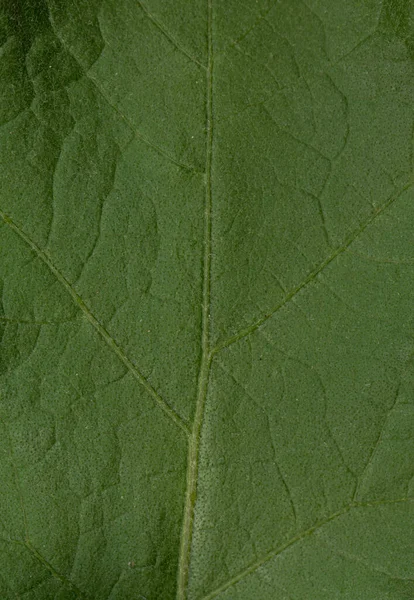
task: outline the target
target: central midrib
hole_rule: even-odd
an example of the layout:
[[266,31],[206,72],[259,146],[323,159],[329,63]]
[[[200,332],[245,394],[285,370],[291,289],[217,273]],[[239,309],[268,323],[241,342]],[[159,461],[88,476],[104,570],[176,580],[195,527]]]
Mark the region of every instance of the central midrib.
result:
[[186,600],[187,595],[195,506],[197,495],[200,441],[212,354],[210,350],[210,302],[211,268],[211,231],[212,209],[212,184],[211,180],[212,166],[213,130],[213,41],[212,36],[213,0],[207,0],[208,46],[208,59],[206,77],[206,152],[205,185],[204,245],[203,272],[201,358],[199,371],[197,399],[194,419],[188,446],[187,474],[184,511],[178,569],[177,594],[177,600]]

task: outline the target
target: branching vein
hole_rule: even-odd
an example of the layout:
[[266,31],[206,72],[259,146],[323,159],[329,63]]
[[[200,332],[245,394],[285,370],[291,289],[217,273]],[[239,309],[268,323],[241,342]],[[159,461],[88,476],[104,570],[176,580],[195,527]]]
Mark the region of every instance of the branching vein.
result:
[[373,463],[377,454],[379,448],[383,440],[385,430],[389,420],[390,416],[393,412],[398,404],[398,400],[400,391],[401,384],[399,384],[395,392],[394,398],[391,406],[384,417],[382,425],[379,433],[373,445],[369,454],[368,459],[364,468],[360,476],[354,492],[353,500],[357,500],[360,493],[360,491],[365,479],[365,477]]
[[387,500],[368,502],[353,502],[306,530],[301,532],[283,544],[265,554],[249,565],[230,579],[202,598],[202,600],[212,600],[239,582],[246,577],[252,574],[265,564],[299,542],[315,533],[329,523],[334,521],[348,513],[352,510],[360,508],[374,508],[378,506],[406,503],[414,501],[414,498],[408,497],[394,500]]
[[3,220],[32,250],[46,265],[52,273],[70,295],[77,306],[111,349],[118,357],[132,375],[146,390],[156,403],[179,428],[188,436],[189,432],[188,426],[185,422],[171,406],[160,396],[132,362],[115,340],[94,315],[70,283],[58,269],[47,254],[29,237],[27,233],[8,216],[4,212],[0,211],[0,216]]
[[148,9],[140,0],[137,0],[137,3],[148,18],[170,42],[175,48],[183,54],[191,61],[204,69],[208,68],[196,58],[183,47],[177,40],[167,29]]
[[[60,34],[58,29],[55,25],[51,14],[49,16],[50,24],[57,38],[65,49],[77,64],[83,74],[91,83],[102,98],[118,115],[128,126],[134,135],[144,143],[155,150],[159,154],[165,157],[168,161],[185,170],[199,173],[199,170],[194,166],[180,161],[170,154],[169,151],[159,145],[155,142],[145,136],[134,124],[114,103],[110,101],[106,94],[101,88],[98,82],[84,67],[69,47]],[[143,11],[145,7],[140,3],[139,3]],[[167,35],[165,30],[163,34]]]
[[210,300],[211,266],[212,186],[213,125],[213,73],[212,4],[213,0],[208,0],[208,64],[206,80],[206,128],[207,132],[206,145],[206,165],[204,235],[203,283],[202,300],[202,323],[201,346],[202,350],[198,383],[198,392],[194,420],[188,449],[187,478],[185,502],[178,571],[177,592],[177,600],[185,600],[187,596],[188,581],[195,506],[197,497],[197,484],[198,478],[200,442],[211,362],[210,345]]
[[64,575],[56,570],[50,562],[46,560],[34,546],[28,541],[24,542],[26,543],[21,543],[37,560],[39,562],[57,579],[76,593],[79,600],[87,600],[87,596],[77,588],[77,586],[73,583]]
[[408,190],[414,186],[414,183],[410,181],[404,187],[394,194],[389,197],[388,200],[357,228],[351,234],[342,245],[338,247],[323,261],[297,286],[293,289],[270,311],[265,315],[250,325],[242,329],[234,335],[218,344],[212,351],[212,356],[217,353],[251,334],[260,327],[295,297],[301,291],[317,278],[320,273],[341,254],[345,252],[351,245],[375,220],[380,215],[386,210]]

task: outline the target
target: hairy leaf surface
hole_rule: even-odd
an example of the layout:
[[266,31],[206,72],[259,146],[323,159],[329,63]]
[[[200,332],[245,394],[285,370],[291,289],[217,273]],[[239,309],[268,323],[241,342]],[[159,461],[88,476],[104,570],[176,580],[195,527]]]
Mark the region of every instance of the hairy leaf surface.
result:
[[413,172],[414,2],[404,0],[5,0],[0,3],[0,290],[0,551],[0,598],[32,600],[414,600],[413,500],[414,496],[414,176]]

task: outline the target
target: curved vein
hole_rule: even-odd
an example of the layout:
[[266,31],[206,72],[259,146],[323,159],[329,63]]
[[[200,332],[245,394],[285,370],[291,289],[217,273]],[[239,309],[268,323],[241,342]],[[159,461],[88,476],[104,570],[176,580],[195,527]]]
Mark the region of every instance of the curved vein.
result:
[[78,600],[87,600],[88,598],[75,584],[64,575],[56,570],[50,562],[44,558],[42,554],[28,541],[20,544],[28,550],[52,575],[62,583],[70,588],[74,592],[78,595]]
[[119,116],[128,126],[133,134],[140,140],[148,146],[150,147],[173,164],[184,170],[196,173],[201,173],[201,171],[194,166],[180,161],[173,156],[165,149],[146,137],[143,133],[139,131],[133,123],[115,104],[111,102],[98,83],[90,74],[81,67],[85,76],[92,84],[103,99]]
[[141,132],[136,127],[130,119],[113,103],[109,99],[97,82],[87,71],[83,70],[85,76],[93,85],[100,95],[105,101],[119,116],[128,126],[133,134],[145,144],[153,149],[173,164],[184,170],[200,174],[202,174],[201,171],[194,166],[180,161],[172,156],[168,151],[148,138]]
[[168,30],[149,10],[140,0],[137,0],[137,3],[141,9],[148,18],[159,30],[169,41],[175,48],[183,54],[191,61],[204,69],[207,69],[207,66],[205,65],[196,58],[183,47]]
[[378,209],[355,230],[351,234],[342,245],[338,247],[321,263],[297,286],[292,290],[268,313],[248,326],[244,328],[226,340],[218,344],[212,351],[212,356],[256,331],[260,327],[295,297],[301,291],[317,278],[320,273],[341,254],[347,250],[375,220],[381,214],[391,206],[394,202],[400,198],[402,194],[414,186],[414,182],[410,181],[397,192],[389,197],[387,201]]
[[256,18],[253,24],[242,34],[234,41],[232,42],[231,46],[234,46],[239,43],[249,35],[268,15],[277,3],[277,0],[273,0],[273,1],[268,8],[264,13],[260,13]]
[[119,116],[128,126],[133,134],[144,143],[155,150],[159,154],[165,157],[170,162],[183,169],[191,172],[200,173],[199,169],[192,165],[180,161],[173,156],[165,149],[145,136],[142,132],[138,130],[132,121],[122,113],[122,112],[115,104],[111,102],[98,83],[84,67],[68,46],[65,41],[61,36],[58,29],[55,26],[52,15],[49,12],[49,20],[53,31],[56,37],[62,45],[62,46],[74,60],[87,80],[91,83],[103,99]]
[[359,477],[358,476],[358,481],[354,491],[353,500],[357,500],[361,488],[365,480],[366,475],[373,463],[376,457],[379,448],[383,440],[384,435],[390,416],[394,411],[397,405],[401,386],[401,381],[396,389],[393,401],[384,418],[382,424],[380,431],[373,445],[369,454],[368,459]]
[[132,375],[145,389],[156,403],[171,420],[188,436],[189,432],[188,426],[175,410],[160,396],[129,358],[115,340],[94,315],[70,283],[58,269],[44,251],[7,215],[2,211],[0,211],[0,216],[3,220],[31,249],[45,264],[60,283],[68,292],[77,306],[115,354],[126,367]]
[[283,544],[271,550],[221,585],[206,595],[200,600],[212,600],[246,577],[253,573],[270,560],[282,554],[283,552],[319,530],[329,523],[334,521],[356,508],[372,508],[379,506],[412,502],[414,498],[407,497],[399,499],[368,502],[353,502],[311,527],[301,532]]

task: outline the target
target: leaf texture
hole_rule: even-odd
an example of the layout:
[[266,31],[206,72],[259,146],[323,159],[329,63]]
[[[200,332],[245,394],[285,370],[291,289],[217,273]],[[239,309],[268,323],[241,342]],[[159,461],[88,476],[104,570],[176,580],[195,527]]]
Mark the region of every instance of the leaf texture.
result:
[[0,133],[0,349],[0,598],[7,600],[414,600],[413,486],[414,466],[414,217],[413,128],[414,3],[410,0],[166,0],[3,0],[0,5],[1,54]]

